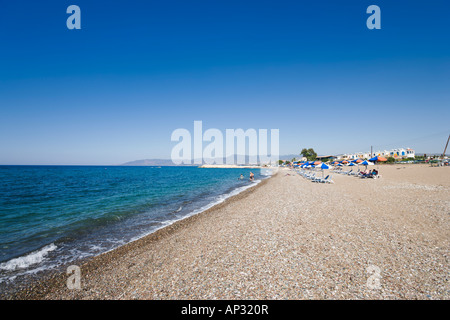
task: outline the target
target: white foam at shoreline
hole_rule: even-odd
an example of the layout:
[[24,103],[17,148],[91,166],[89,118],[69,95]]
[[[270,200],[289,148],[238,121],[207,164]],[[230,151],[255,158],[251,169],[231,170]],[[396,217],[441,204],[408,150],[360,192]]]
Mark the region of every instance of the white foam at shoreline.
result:
[[49,252],[54,251],[58,247],[52,243],[52,244],[48,245],[37,251],[35,251],[25,256],[20,257],[12,259],[6,262],[0,264],[0,270],[13,271],[19,269],[25,269],[31,265],[36,264],[42,262]]
[[[6,278],[0,278],[0,283],[6,280],[13,280],[18,276],[26,274],[35,273],[52,268],[57,265],[49,266],[34,266],[32,270],[25,270],[32,265],[38,264],[44,261],[49,252],[56,250],[58,247],[52,243],[44,247],[39,250],[32,252],[27,255],[12,259],[6,262],[0,264],[0,270],[7,271],[12,271],[23,270],[23,272]],[[138,240],[174,223],[200,213],[207,210],[231,197],[259,184],[263,180],[256,180],[252,183],[235,189],[226,194],[219,195],[216,200],[189,213],[179,218],[163,221],[160,226],[146,233],[133,238],[129,241],[125,242],[123,241],[119,241],[118,245],[114,246],[110,249],[101,253],[93,254],[91,250],[89,253],[83,254],[78,253],[78,259],[100,254],[112,251],[125,244]],[[180,207],[176,212],[181,211],[182,207]],[[93,249],[97,249],[96,246],[90,248]],[[270,178],[267,175],[264,179]]]
[[[152,231],[136,237],[131,239],[130,242],[136,241],[149,235],[178,221],[183,220],[187,218],[203,212],[213,207],[214,206],[223,202],[227,199],[244,191],[259,184],[263,180],[256,180],[252,182],[254,183],[248,185],[237,188],[226,194],[218,196],[217,200],[197,209],[182,217],[177,219],[167,220],[161,223],[161,226],[152,230]],[[113,248],[107,251],[108,252],[113,250],[117,248]]]

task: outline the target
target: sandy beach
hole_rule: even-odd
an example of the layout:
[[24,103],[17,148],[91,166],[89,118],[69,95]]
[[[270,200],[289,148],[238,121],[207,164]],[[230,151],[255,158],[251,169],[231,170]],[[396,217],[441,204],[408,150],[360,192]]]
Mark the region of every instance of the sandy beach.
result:
[[81,289],[66,289],[67,274],[58,275],[49,280],[38,283],[10,298],[30,299],[449,299],[450,197],[450,168],[424,165],[380,165],[381,178],[376,180],[333,174],[334,185],[313,183],[289,169],[282,169],[275,176],[200,214],[175,223],[148,236],[85,262],[81,267]]

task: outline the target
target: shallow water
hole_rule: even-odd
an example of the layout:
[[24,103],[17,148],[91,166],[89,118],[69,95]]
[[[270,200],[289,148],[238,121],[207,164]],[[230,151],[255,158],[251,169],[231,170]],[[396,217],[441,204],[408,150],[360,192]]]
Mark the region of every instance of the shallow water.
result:
[[[200,212],[253,185],[248,179],[250,171],[255,173],[255,183],[266,177],[258,169],[211,169],[187,167],[53,166],[0,166],[0,281],[13,280],[18,276],[35,273],[39,271],[53,269],[73,261],[102,253],[151,233],[176,221]],[[239,180],[240,173],[245,176],[245,180]]]

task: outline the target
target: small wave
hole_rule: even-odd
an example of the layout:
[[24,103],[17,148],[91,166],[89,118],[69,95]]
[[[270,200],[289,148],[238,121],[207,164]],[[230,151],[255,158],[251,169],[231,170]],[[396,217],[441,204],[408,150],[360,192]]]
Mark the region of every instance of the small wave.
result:
[[158,230],[170,225],[176,222],[198,214],[207,210],[214,206],[223,202],[227,199],[244,191],[255,186],[255,185],[260,183],[262,180],[258,179],[247,185],[236,188],[227,193],[217,196],[214,200],[207,204],[199,208],[194,210],[187,214],[182,217],[178,217],[174,219],[170,219],[160,222],[158,227],[154,228],[149,232],[144,233],[132,238],[130,241],[131,242],[135,241],[155,232]]
[[32,265],[42,262],[44,260],[48,253],[57,249],[57,246],[53,244],[48,245],[37,251],[35,251],[25,256],[20,257],[12,259],[6,262],[0,264],[0,270],[12,271],[14,270],[27,268]]
[[178,219],[168,221],[168,224],[171,224],[175,222],[197,214],[207,210],[212,207],[223,202],[229,198],[242,192],[260,183],[263,180],[254,180],[253,183],[234,189],[231,191],[227,193],[217,196],[214,200],[207,204],[195,210],[183,217]]

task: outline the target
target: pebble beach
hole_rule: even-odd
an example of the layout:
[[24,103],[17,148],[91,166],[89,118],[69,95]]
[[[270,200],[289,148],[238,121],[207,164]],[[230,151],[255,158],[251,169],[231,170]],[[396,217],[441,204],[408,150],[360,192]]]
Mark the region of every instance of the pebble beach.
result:
[[81,273],[81,289],[67,289],[67,274],[58,274],[44,280],[33,283],[25,289],[1,298],[9,299],[278,299],[450,299],[449,277],[450,219],[450,168],[406,164],[402,165],[379,165],[380,179],[363,179],[333,173],[334,184],[312,183],[293,170],[284,168],[272,177],[203,212],[175,223],[143,238],[86,261],[79,265]]

